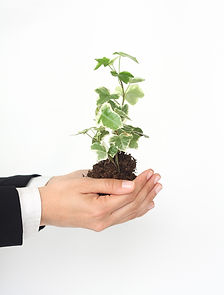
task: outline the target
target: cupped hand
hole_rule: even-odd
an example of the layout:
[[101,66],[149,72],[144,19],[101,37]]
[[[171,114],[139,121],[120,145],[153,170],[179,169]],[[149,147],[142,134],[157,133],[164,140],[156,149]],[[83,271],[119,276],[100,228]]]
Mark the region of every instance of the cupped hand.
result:
[[[129,220],[143,215],[155,206],[153,200],[162,186],[158,181],[161,175],[154,173],[152,169],[147,170],[143,172],[132,181],[126,181],[114,179],[98,179],[82,176],[87,174],[88,169],[76,171],[65,175],[52,177],[49,181],[46,186],[39,188],[42,206],[41,225],[50,225],[72,227],[78,227],[91,229],[97,231],[101,231],[108,227],[116,224],[125,222]],[[99,196],[98,193],[103,193],[108,195]]]

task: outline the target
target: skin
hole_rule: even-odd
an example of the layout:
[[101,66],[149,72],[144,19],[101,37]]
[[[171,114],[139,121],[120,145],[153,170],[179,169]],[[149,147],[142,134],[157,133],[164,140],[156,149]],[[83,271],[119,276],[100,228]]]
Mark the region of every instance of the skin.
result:
[[[99,232],[110,226],[128,221],[135,218],[142,216],[154,207],[154,198],[162,187],[159,182],[160,176],[158,173],[154,174],[154,170],[150,169],[143,172],[132,181],[127,181],[133,186],[124,188],[122,186],[123,180],[111,179],[95,179],[88,177],[83,177],[82,174],[86,175],[89,170],[79,170],[65,175],[52,177],[45,186],[39,188],[41,198],[42,208],[41,225],[52,225],[66,227],[77,227],[90,229]],[[104,193],[109,195],[99,196],[98,193]],[[149,178],[147,179],[148,174]]]

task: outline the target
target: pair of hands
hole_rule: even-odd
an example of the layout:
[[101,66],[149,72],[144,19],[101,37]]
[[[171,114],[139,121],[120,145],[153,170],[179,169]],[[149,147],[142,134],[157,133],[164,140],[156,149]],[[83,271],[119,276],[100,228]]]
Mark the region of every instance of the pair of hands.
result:
[[[65,175],[52,177],[46,185],[39,188],[41,199],[42,208],[41,219],[41,225],[50,225],[70,227],[77,227],[90,229],[98,232],[110,226],[128,221],[135,218],[143,215],[154,207],[154,199],[158,192],[162,189],[162,185],[158,182],[161,176],[150,169],[144,171],[132,181],[119,180],[115,179],[99,179],[82,176],[87,174],[88,170],[79,170]],[[98,193],[103,193],[108,195],[99,196]]]

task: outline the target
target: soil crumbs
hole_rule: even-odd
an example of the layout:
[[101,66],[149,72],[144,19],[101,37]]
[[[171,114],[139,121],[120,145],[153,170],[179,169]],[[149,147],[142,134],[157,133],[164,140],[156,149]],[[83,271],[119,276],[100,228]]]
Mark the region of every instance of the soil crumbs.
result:
[[87,176],[86,174],[87,177],[98,178],[112,178],[116,179],[133,180],[138,176],[135,175],[136,163],[136,159],[129,154],[124,153],[126,152],[121,151],[117,154],[118,156],[119,165],[120,169],[120,173],[115,165],[109,159],[103,160],[93,165],[93,169],[88,171]]

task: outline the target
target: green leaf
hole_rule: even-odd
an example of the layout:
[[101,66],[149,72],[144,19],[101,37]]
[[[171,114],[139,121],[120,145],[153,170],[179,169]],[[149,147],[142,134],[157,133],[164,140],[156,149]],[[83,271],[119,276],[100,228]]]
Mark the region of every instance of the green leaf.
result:
[[107,152],[105,147],[98,142],[94,142],[91,146],[91,149],[96,151],[97,152],[98,160],[99,161],[107,158]]
[[131,59],[137,63],[138,63],[137,59],[134,57],[130,55],[123,52],[115,52],[112,54],[117,55],[124,57],[127,57]]
[[109,72],[113,75],[111,76],[118,76],[118,73],[115,71],[114,71]]
[[99,112],[101,106],[99,105],[98,105],[95,111],[95,114],[96,116]]
[[104,126],[109,128],[113,130],[115,130],[121,127],[122,126],[122,122],[121,118],[118,114],[113,111],[111,106],[109,103],[105,103],[101,108],[101,114],[98,120],[98,124],[101,121]]
[[94,90],[99,94],[99,99],[97,101],[97,105],[100,105],[106,102],[110,99],[110,93],[108,89],[104,87],[100,87],[102,88],[98,88]]
[[128,115],[129,106],[130,105],[126,104],[124,106],[123,104],[122,111],[124,112]]
[[117,153],[118,152],[118,148],[113,144],[111,144],[109,150],[108,149],[108,154],[113,158]]
[[116,135],[124,134],[126,135],[130,135],[132,134],[128,134],[122,129],[124,128],[121,128],[116,130]]
[[144,134],[143,133],[142,129],[137,127],[135,127],[133,131],[135,134],[146,137],[147,138],[149,138],[149,136]]
[[100,59],[94,59],[98,62],[95,68],[93,69],[96,70],[102,65],[104,65],[104,67],[108,66],[111,61],[111,60],[105,57],[104,57]]
[[125,95],[125,99],[132,105],[135,105],[137,103],[138,99],[143,97],[144,95],[144,94],[140,87],[136,84],[132,85],[128,88],[128,89]]
[[127,115],[125,112],[120,109],[116,107],[114,110],[117,114],[119,114],[121,118],[125,118],[131,120]]
[[110,96],[110,94],[109,90],[105,87],[100,87],[102,88],[98,88],[94,90],[99,94],[100,97],[105,97]]
[[129,72],[125,71],[121,72],[118,74],[119,79],[125,83],[127,84],[129,82],[130,78],[131,78],[135,77]]
[[110,99],[118,99],[119,97],[119,95],[117,94],[111,94],[110,97]]
[[79,133],[73,134],[76,135],[85,134],[90,130],[92,129],[96,129],[96,127],[91,127],[89,128],[88,128],[78,132]]
[[149,136],[144,134],[143,133],[142,129],[138,127],[134,127],[130,125],[124,124],[122,128],[120,129],[126,131],[127,133],[131,133],[132,135],[135,134],[141,136],[145,136],[143,137],[149,138]]
[[136,83],[145,81],[145,79],[137,77],[133,77],[135,78],[130,78],[129,83]]
[[102,126],[98,128],[96,133],[92,140],[92,143],[97,142],[101,142],[101,141],[105,136],[109,134],[109,131],[108,131],[103,127]]
[[103,104],[109,100],[111,98],[107,97],[104,97],[106,98],[98,98],[97,103],[98,107],[99,106]]
[[110,61],[108,65],[112,65],[114,62],[118,57],[118,56],[113,59],[111,60]]
[[132,138],[129,144],[129,148],[137,149],[138,147],[138,140],[141,136],[134,134],[133,133]]
[[110,143],[114,143],[114,144],[119,150],[124,151],[125,151],[129,144],[132,137],[132,135],[126,136],[128,135],[121,134],[120,135],[116,135],[110,138]]
[[113,110],[118,106],[118,104],[111,100],[108,101],[108,102],[111,106]]

